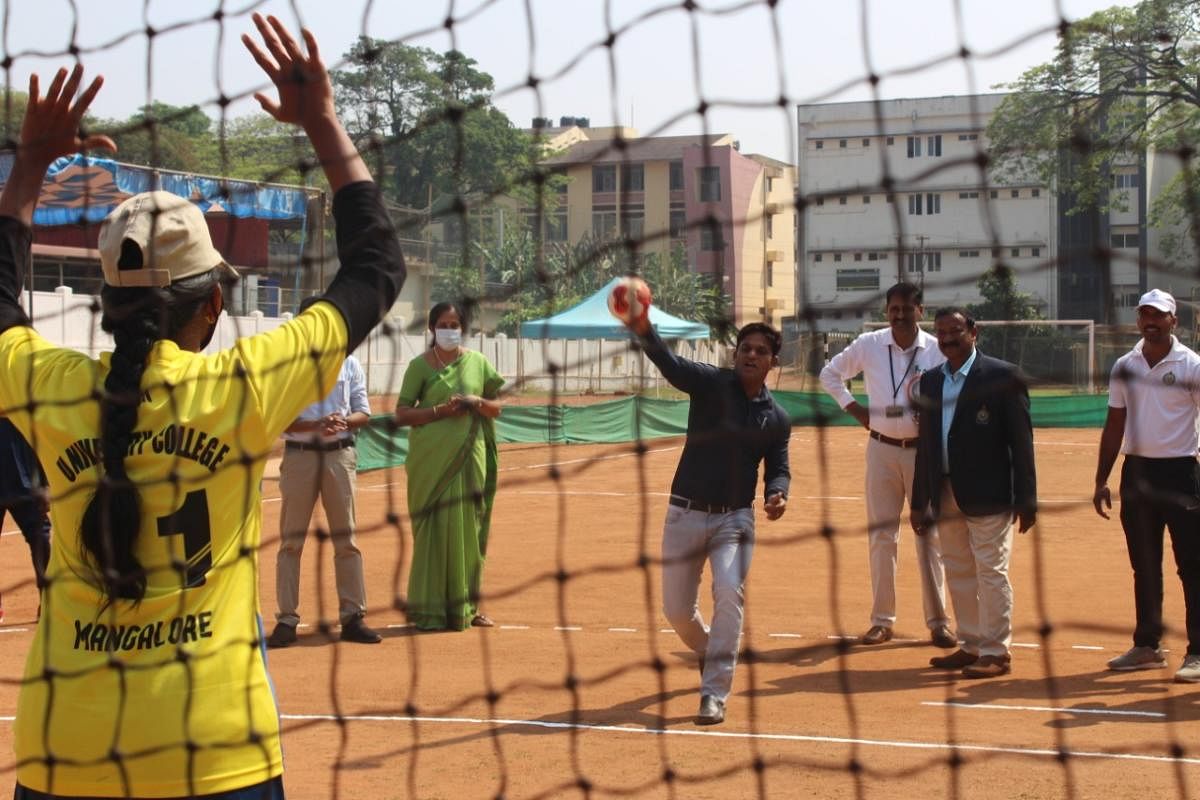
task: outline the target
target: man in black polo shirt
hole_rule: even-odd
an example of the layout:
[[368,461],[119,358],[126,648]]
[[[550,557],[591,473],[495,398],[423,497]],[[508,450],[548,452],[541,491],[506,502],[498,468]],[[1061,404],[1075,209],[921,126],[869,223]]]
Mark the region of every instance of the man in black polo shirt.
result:
[[[754,540],[754,500],[759,462],[764,461],[765,511],[769,520],[779,519],[785,511],[790,476],[787,450],[790,427],[790,417],[776,404],[765,384],[769,371],[777,365],[782,336],[771,325],[751,323],[739,330],[732,370],[685,360],[667,349],[644,315],[630,324],[650,358],[672,386],[688,394],[691,400],[686,441],[673,481],[663,536],[662,589],[665,615],[684,643],[699,655],[702,676],[700,709],[695,722],[703,726],[723,722],[726,698],[730,692],[743,620],[744,584],[750,564]],[[706,559],[712,568],[714,608],[711,626],[705,624],[698,605],[699,584]]]

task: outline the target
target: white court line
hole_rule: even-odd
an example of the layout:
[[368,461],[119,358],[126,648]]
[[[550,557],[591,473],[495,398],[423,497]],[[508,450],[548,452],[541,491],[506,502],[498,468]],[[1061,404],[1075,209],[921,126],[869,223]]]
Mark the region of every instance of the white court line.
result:
[[401,624],[390,624],[386,625],[386,628],[391,629],[399,629],[411,627],[409,623],[403,623]]
[[11,628],[0,628],[0,634],[13,633],[22,632],[26,632],[31,629],[24,627],[15,627]]
[[637,629],[633,628],[615,627],[611,627],[607,629],[610,632],[628,633],[632,633],[637,632]]
[[824,638],[831,640],[856,640],[860,637],[853,635],[828,635]]
[[1101,651],[1106,648],[1100,646],[1078,645],[1072,645],[1072,649],[1080,650],[1097,651]]
[[1010,645],[1013,647],[1036,649],[1040,647],[1040,645],[1036,643],[1020,643],[1014,642]]
[[555,626],[553,630],[560,631],[580,631],[583,629],[578,626]]
[[1166,713],[1158,712],[1121,710],[1067,707],[1021,706],[984,703],[977,704],[951,701],[923,701],[920,705],[950,707],[965,709],[1029,711],[1060,713],[1106,715],[1163,718],[1167,717]]
[[789,633],[769,633],[768,636],[775,638],[790,638],[799,639],[804,637],[801,634]]
[[523,726],[555,730],[572,730],[649,735],[661,735],[769,741],[804,742],[827,744],[847,744],[887,748],[1036,756],[1059,760],[1065,757],[1189,764],[1200,765],[1200,758],[1090,751],[961,744],[870,739],[792,734],[778,734],[724,731],[705,731],[686,728],[670,729],[496,718],[450,718],[368,715],[347,716],[296,714],[281,714],[281,719],[301,721],[332,721],[336,722],[359,721],[501,726]]
[[672,628],[662,628],[658,630],[661,633],[671,633],[671,634],[675,633],[674,629]]
[[528,630],[531,626],[523,625],[501,625],[498,627],[502,630]]

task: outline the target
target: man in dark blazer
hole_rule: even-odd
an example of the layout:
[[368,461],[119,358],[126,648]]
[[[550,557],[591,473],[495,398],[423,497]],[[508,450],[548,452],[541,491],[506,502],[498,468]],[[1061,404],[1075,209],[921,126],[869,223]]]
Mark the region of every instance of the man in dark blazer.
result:
[[958,670],[971,679],[1005,675],[1011,670],[1012,590],[1008,572],[1013,540],[1012,523],[1018,521],[1022,534],[1034,525],[1037,505],[1033,441],[1027,388],[1015,365],[982,354],[975,347],[977,332],[975,322],[961,307],[937,310],[934,331],[947,362],[939,369],[928,371],[921,377],[917,452],[911,508],[911,525],[918,536],[936,528],[940,538],[947,582],[955,611],[961,648],[951,655],[930,659],[935,668]]
[[[29,545],[37,587],[42,587],[50,552],[50,524],[45,493],[40,489],[47,484],[36,456],[29,445],[8,419],[0,417],[0,527],[2,527],[6,514],[11,515]],[[2,601],[0,597],[0,621],[4,616]]]

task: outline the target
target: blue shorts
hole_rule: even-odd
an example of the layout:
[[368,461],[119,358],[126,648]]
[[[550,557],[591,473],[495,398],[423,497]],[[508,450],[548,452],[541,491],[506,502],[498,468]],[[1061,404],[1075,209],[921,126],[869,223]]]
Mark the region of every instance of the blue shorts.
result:
[[[174,800],[281,800],[285,799],[282,776],[252,786],[221,793],[177,798]],[[24,788],[18,784],[15,789],[14,800],[108,800],[103,798],[52,795]]]

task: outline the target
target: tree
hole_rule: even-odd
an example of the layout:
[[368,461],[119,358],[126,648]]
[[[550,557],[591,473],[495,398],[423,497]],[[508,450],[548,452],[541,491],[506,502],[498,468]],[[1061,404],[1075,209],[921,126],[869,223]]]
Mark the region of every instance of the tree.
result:
[[981,276],[976,284],[983,302],[968,306],[968,311],[974,318],[982,320],[1032,320],[1043,318],[1030,295],[1017,290],[1012,270],[1002,264],[997,264]]
[[1193,156],[1200,143],[1200,47],[1196,46],[1200,22],[1200,0],[1144,0],[1133,8],[1110,8],[1063,27],[1054,60],[1027,70],[1017,82],[1003,86],[1013,92],[1003,100],[988,127],[992,168],[1001,179],[1024,179],[1033,176],[1048,185],[1056,185],[1074,203],[1067,213],[1123,208],[1126,193],[1112,191],[1112,165],[1136,161],[1149,150],[1178,153],[1182,168],[1152,203],[1149,222],[1159,226],[1180,226],[1164,244],[1175,248],[1168,256],[1183,257],[1200,239],[1197,219],[1200,208],[1200,189]]
[[348,67],[332,72],[339,111],[357,145],[383,162],[383,187],[395,204],[411,207],[427,207],[431,193],[436,197],[488,197],[500,194],[520,195],[535,167],[537,153],[533,139],[514,127],[505,115],[492,105],[493,79],[464,54],[453,50],[440,54],[431,50],[362,36],[344,56]]
[[158,102],[143,107],[125,120],[98,120],[96,127],[112,136],[118,148],[118,157],[122,162],[192,172],[202,172],[211,162],[215,140],[212,134],[212,120],[197,106],[180,107]]

